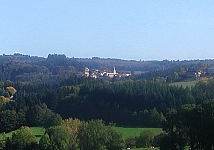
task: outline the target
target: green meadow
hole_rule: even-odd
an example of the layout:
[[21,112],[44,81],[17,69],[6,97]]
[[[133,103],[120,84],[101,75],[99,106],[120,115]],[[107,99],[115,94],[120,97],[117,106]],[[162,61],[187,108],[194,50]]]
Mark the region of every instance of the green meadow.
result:
[[[126,127],[113,127],[116,131],[122,133],[124,141],[126,138],[139,136],[142,131],[145,130],[150,130],[152,133],[157,134],[162,132],[162,129],[160,128],[142,128]],[[30,127],[31,132],[32,132],[34,136],[35,135],[38,141],[39,141],[39,140],[44,133],[45,131],[46,130],[42,127]],[[149,150],[152,148],[130,148],[133,150]],[[11,137],[14,131],[10,131],[12,132],[6,133],[7,138],[8,137]],[[156,150],[159,148],[155,148],[152,150]]]
[[131,148],[131,150],[158,150],[160,148]]
[[[43,127],[30,127],[30,129],[32,133],[32,134],[36,136],[36,137],[38,141],[43,134],[44,134],[45,130]],[[16,131],[12,131],[7,133],[6,132],[6,137],[12,137],[13,132],[14,132]]]
[[115,130],[121,133],[122,133],[123,137],[123,139],[127,139],[126,138],[139,136],[142,131],[145,130],[150,130],[152,133],[157,134],[162,132],[162,129],[160,128],[139,128],[123,127],[114,127]]
[[[123,137],[123,139],[125,139],[129,137],[132,137],[139,136],[142,131],[145,130],[150,130],[152,133],[157,134],[162,132],[162,129],[160,128],[140,128],[124,127],[113,127],[116,131],[122,133]],[[33,134],[34,135],[38,138],[36,139],[40,139],[41,135],[43,135],[45,131],[46,130],[42,127],[30,127],[30,129]],[[7,138],[8,137],[11,137],[13,132],[14,132],[16,131],[12,131],[8,133],[6,133]]]
[[196,83],[197,83],[201,80],[195,80],[191,81],[186,81],[178,82],[170,83],[169,85],[175,86],[173,85],[177,86],[190,87],[190,88],[196,85]]
[[[153,133],[155,134],[153,135],[163,132],[161,128],[143,128],[127,127],[114,127],[115,130],[121,133],[122,133],[124,141],[126,138],[139,136],[141,132],[145,130],[149,130]],[[158,148],[156,147],[154,148],[131,148],[131,150],[152,150],[150,149],[154,150],[158,150]]]

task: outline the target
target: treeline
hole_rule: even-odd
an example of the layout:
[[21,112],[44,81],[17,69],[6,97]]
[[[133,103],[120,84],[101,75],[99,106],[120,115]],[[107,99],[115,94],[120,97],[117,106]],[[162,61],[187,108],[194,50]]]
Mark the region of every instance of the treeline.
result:
[[8,81],[1,84],[1,95],[10,97],[10,95],[6,89],[8,87],[14,87],[17,91],[13,96],[12,100],[4,103],[0,108],[0,118],[2,123],[0,131],[10,131],[23,125],[34,126],[50,126],[58,120],[53,118],[64,119],[74,117],[84,120],[97,119],[102,119],[107,122],[112,122],[119,125],[147,127],[161,127],[162,123],[165,119],[168,109],[173,109],[178,110],[183,104],[201,104],[206,100],[214,99],[214,94],[213,90],[214,85],[214,81],[210,79],[200,81],[196,86],[191,88],[185,87],[172,86],[155,81],[156,82],[145,80],[135,80],[137,81],[130,80],[110,82],[110,80],[89,78],[79,78],[75,76],[65,80],[59,85],[37,84],[28,84],[20,82],[15,83]]
[[213,149],[214,145],[214,141],[213,140],[214,136],[214,132],[213,128],[214,124],[214,120],[213,116],[214,112],[214,100],[208,100],[199,105],[191,104],[182,105],[178,110],[172,109],[167,113],[166,118],[167,121],[164,123],[163,128],[166,132],[165,136],[163,136],[162,140],[161,149],[166,150],[184,150],[186,145],[187,146],[188,146],[192,149],[209,150]]
[[[56,127],[62,124],[63,120],[72,117],[87,121],[94,119],[101,119],[108,123],[112,123],[117,125],[145,127],[162,127],[166,133],[153,137],[150,143],[167,150],[182,149],[186,146],[191,146],[192,149],[212,149],[214,142],[207,140],[213,137],[212,128],[214,124],[213,119],[214,79],[209,79],[205,78],[201,80],[193,87],[171,86],[158,80],[119,80],[116,78],[110,79],[98,79],[72,76],[63,80],[58,84],[39,83],[35,84],[23,82],[12,82],[8,80],[0,83],[0,122],[1,120],[0,132],[7,132],[25,126],[42,126],[46,128],[50,128],[44,136],[44,141],[57,140],[52,135],[52,129],[54,134],[66,131],[60,127]],[[129,139],[125,143],[135,147],[142,146],[140,140],[144,137],[142,133],[141,137],[137,137],[133,139]],[[6,142],[7,146],[16,146],[19,142],[14,145],[13,138]],[[105,148],[108,143],[113,143],[107,140],[103,142]],[[113,132],[106,130],[116,136],[121,136]],[[69,146],[71,144],[69,140],[65,140]],[[61,131],[55,131],[55,127]],[[109,139],[108,133],[105,138]],[[89,130],[85,124],[86,130]],[[39,146],[37,142],[36,146]]]
[[[181,105],[186,104],[201,104],[203,101],[214,98],[213,92],[210,87],[214,87],[213,80],[203,80],[199,82],[196,86],[191,88],[187,87],[170,86],[159,82],[154,82],[145,80],[131,81],[133,80],[126,81],[110,82],[103,80],[92,80],[79,86],[71,87],[69,88],[75,89],[73,94],[66,96],[66,98],[59,102],[56,108],[56,112],[62,115],[63,119],[73,115],[76,117],[88,120],[92,118],[97,119],[104,119],[105,121],[112,122],[123,125],[127,125],[149,127],[160,127],[162,121],[169,108],[173,108],[177,110]],[[77,111],[82,110],[84,111]]]
[[214,148],[213,136],[214,132],[213,130],[214,120],[213,116],[214,112],[214,100],[208,100],[199,105],[191,104],[184,104],[177,110],[169,108],[166,114],[166,119],[163,123],[163,128],[164,132],[155,135],[149,130],[142,131],[139,136],[123,139],[122,134],[117,132],[112,125],[107,125],[101,120],[80,121],[79,119],[70,119],[61,120],[57,125],[46,128],[46,130],[39,140],[33,135],[27,126],[23,126],[14,132],[11,137],[6,137],[4,133],[0,134],[0,149],[8,150],[13,149],[28,150],[26,149],[53,150],[91,150],[95,149],[106,150],[121,150],[125,148],[133,148],[137,147],[152,148],[153,146],[158,147],[162,150],[184,150],[188,147],[191,149],[210,150]]
[[9,150],[80,150],[92,150],[96,149],[97,150],[121,150],[125,148],[125,144],[120,133],[116,132],[110,125],[105,125],[102,120],[92,120],[88,122],[84,122],[77,119],[72,119],[70,118],[62,121],[57,126],[53,126],[46,129],[44,135],[38,140],[35,135],[33,135],[28,126],[24,126],[20,127],[20,128],[12,133],[12,137],[6,137],[4,133],[0,134],[0,149]]
[[[184,71],[197,71],[201,70],[207,73],[207,68],[214,64],[214,60],[201,60],[179,61],[170,61],[166,60],[160,61],[145,61],[123,60],[117,59],[91,58],[68,58],[64,55],[53,54],[49,54],[47,58],[38,57],[19,54],[12,55],[4,55],[0,56],[0,81],[10,80],[14,82],[42,83],[51,84],[59,84],[63,80],[78,73],[83,72],[85,67],[92,69],[106,70],[112,70],[115,66],[118,72],[131,71],[132,73],[135,71],[145,71],[150,73],[143,74],[138,76],[135,76],[131,79],[146,79],[153,80],[154,77],[160,80],[167,78],[167,82],[171,82],[182,79],[186,78]],[[178,74],[180,78],[176,78],[174,72]]]

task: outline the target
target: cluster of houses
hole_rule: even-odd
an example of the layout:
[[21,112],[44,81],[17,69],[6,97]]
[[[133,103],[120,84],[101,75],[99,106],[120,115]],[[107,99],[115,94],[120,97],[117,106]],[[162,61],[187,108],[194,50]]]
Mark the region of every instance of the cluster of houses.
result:
[[[86,67],[85,66],[84,72],[81,72],[76,75],[81,76],[96,78],[102,78],[106,77],[110,78],[119,77],[119,78],[124,77],[128,77],[132,75],[133,72],[133,76],[134,75],[142,74],[147,72],[149,71],[132,71],[134,72],[129,71],[117,72],[115,66],[112,71],[110,70],[102,70],[94,69],[90,69]],[[195,78],[196,80],[200,80],[201,78],[202,72],[200,71],[195,72],[193,71],[187,71],[182,75],[186,75],[187,78]],[[207,69],[207,73],[211,74],[209,75],[214,75],[214,66],[211,67]],[[204,71],[203,74],[206,74]]]
[[83,76],[87,77],[100,78],[107,77],[111,78],[116,77],[127,77],[131,76],[131,72],[128,72],[128,71],[124,73],[118,73],[115,68],[114,66],[113,71],[103,70],[103,71],[95,69],[91,69],[91,71],[89,68],[85,67],[84,74],[83,73],[79,73],[78,76]]

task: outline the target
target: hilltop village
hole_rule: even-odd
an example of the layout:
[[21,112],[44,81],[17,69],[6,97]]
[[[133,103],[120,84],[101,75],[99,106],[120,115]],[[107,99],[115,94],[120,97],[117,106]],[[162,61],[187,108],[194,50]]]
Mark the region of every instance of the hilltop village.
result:
[[120,77],[128,77],[132,75],[131,72],[132,71],[127,71],[120,73],[117,72],[115,67],[114,66],[113,71],[105,70],[101,70],[103,71],[96,69],[92,69],[90,70],[89,68],[85,67],[84,73],[78,73],[78,76],[90,77],[95,78],[100,78],[107,77],[111,78],[116,77],[122,78]]

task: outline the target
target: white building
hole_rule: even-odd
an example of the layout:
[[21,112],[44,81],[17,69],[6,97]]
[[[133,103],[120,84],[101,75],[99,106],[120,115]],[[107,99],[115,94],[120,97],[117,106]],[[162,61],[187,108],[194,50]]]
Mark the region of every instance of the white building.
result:
[[90,73],[89,70],[90,72],[89,68],[85,67],[85,72],[84,73],[85,77],[89,77]]
[[113,72],[114,73],[107,73],[107,76],[111,78],[116,77],[114,76],[118,76],[118,73],[116,71],[115,66]]

